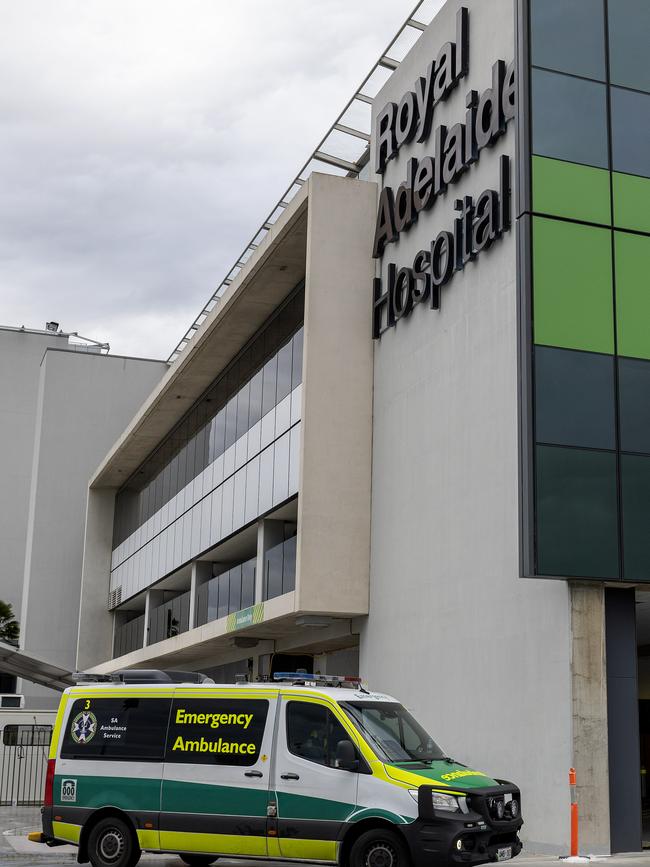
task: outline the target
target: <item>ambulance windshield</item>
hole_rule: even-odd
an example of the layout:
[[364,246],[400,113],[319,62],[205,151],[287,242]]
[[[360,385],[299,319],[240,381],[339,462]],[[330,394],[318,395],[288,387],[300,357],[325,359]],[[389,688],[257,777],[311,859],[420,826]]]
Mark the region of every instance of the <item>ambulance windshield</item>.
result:
[[434,760],[444,759],[444,753],[428,734],[401,704],[393,702],[358,702],[340,702],[341,706],[347,713],[380,754],[384,761],[397,763],[406,762],[428,763]]

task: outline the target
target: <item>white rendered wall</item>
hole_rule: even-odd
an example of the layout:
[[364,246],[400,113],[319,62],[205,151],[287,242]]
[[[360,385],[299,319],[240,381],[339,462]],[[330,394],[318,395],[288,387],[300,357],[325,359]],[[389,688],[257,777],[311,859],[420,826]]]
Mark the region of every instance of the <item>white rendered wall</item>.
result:
[[[361,635],[360,672],[372,687],[399,696],[449,754],[470,765],[521,785],[525,823],[522,834],[531,851],[567,852],[569,805],[567,774],[571,759],[570,613],[566,583],[519,579],[516,234],[514,228],[443,288],[441,311],[420,307],[375,343],[370,615]],[[470,72],[447,102],[436,108],[433,127],[464,121],[466,92],[490,87],[492,65],[498,58],[510,63],[515,55],[513,0],[492,0],[488,3],[464,3],[470,9]],[[388,261],[410,266],[417,250],[428,247],[439,231],[453,228],[454,199],[498,187],[498,156],[515,153],[515,131],[512,122],[507,132],[419,222],[388,248],[382,264],[384,277]],[[447,40],[455,40],[455,14],[461,3],[450,0],[375,101],[375,113],[390,100],[398,102]],[[426,143],[407,146],[388,166],[383,180],[395,189],[406,176],[406,159],[433,152],[433,136]],[[367,286],[368,316],[370,321],[371,287]]]
[[[165,362],[63,351],[47,351],[41,367],[38,416],[26,542],[21,647],[56,664],[73,669],[75,664],[88,479],[105,453],[167,369]],[[59,699],[54,693],[23,681],[22,689],[29,707],[50,706]]]

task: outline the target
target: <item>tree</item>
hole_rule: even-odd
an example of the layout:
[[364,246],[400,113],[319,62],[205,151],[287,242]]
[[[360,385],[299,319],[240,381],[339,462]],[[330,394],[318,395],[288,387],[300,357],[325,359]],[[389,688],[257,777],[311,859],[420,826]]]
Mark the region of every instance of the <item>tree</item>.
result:
[[17,643],[19,638],[20,630],[19,624],[15,617],[11,604],[0,600],[0,641],[4,641],[12,643]]

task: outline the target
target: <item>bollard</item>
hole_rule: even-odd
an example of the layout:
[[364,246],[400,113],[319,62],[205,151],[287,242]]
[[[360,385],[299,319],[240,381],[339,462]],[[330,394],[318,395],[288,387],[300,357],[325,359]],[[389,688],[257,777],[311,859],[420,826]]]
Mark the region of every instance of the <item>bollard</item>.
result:
[[576,773],[575,768],[569,768],[569,779],[571,802],[570,808],[571,814],[571,842],[570,853],[571,857],[578,857],[578,806],[576,798]]

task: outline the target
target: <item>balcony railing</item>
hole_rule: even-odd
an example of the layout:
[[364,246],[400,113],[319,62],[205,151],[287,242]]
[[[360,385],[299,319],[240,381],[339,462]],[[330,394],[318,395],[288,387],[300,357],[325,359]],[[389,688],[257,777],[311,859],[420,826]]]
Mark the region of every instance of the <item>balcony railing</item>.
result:
[[297,537],[294,536],[268,550],[265,555],[264,594],[264,599],[271,599],[294,590],[295,586],[296,558],[296,547]]
[[197,588],[197,625],[203,625],[253,605],[255,600],[255,584],[256,560],[254,558],[246,562],[239,564],[211,579]]
[[152,644],[185,632],[189,629],[190,599],[190,590],[156,607],[150,611],[148,645]]
[[144,639],[144,613],[129,621],[121,626],[116,627],[114,638],[114,657],[119,657],[134,650],[142,648]]

